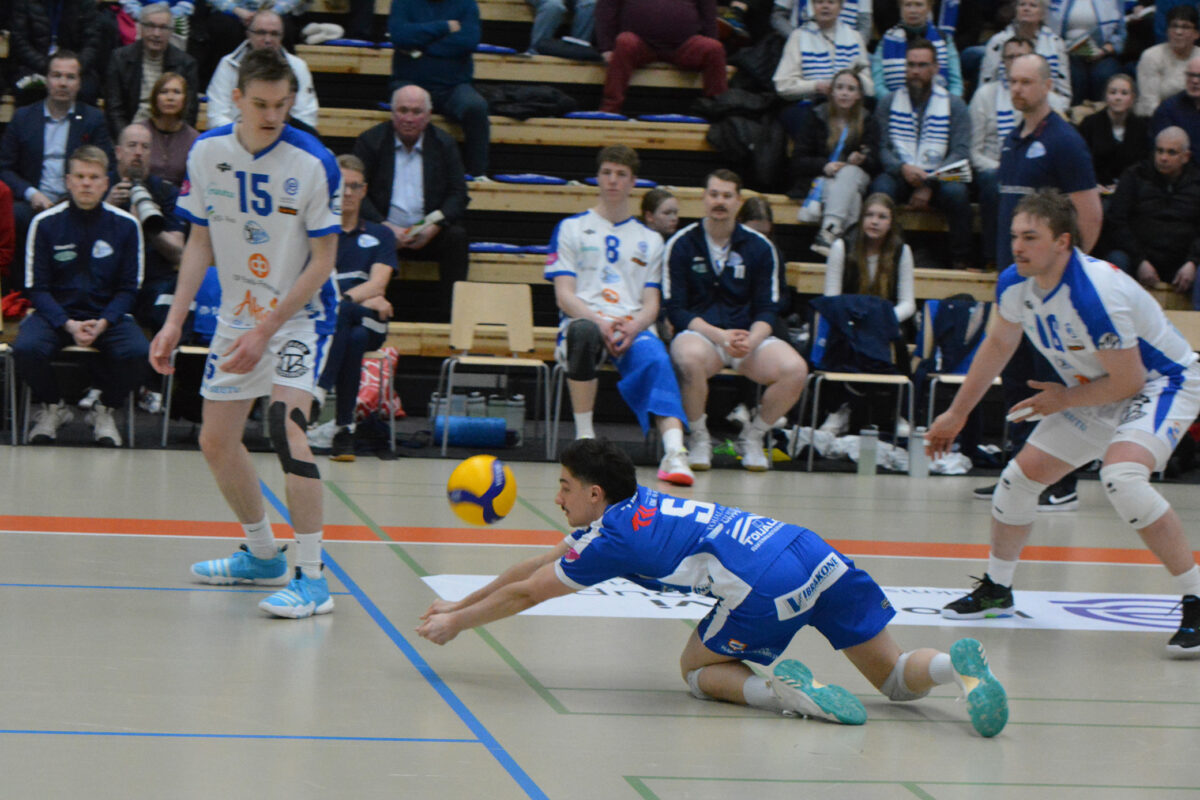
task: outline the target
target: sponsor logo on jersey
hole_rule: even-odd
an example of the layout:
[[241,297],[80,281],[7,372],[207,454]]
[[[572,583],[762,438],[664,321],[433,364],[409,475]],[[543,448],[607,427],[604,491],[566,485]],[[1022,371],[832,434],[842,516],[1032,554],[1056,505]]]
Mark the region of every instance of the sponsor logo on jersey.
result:
[[299,192],[300,184],[298,180],[294,177],[288,177],[283,184],[284,191],[290,196],[294,196]]
[[636,256],[632,256],[630,260],[633,263],[639,266],[644,266],[648,265],[646,261]]
[[694,256],[692,262],[691,268],[693,272],[700,274],[706,273],[708,269],[706,259],[702,256]]
[[210,185],[207,190],[207,194],[233,199],[236,195],[231,191],[217,187],[214,185]]
[[207,387],[207,391],[212,394],[233,394],[241,391],[240,385],[236,386],[229,386]]
[[[270,241],[270,236],[260,224],[253,220],[250,220],[244,225],[243,230],[244,237],[248,244],[264,244]],[[255,272],[258,277],[265,277],[265,272],[262,276]],[[253,263],[250,268],[254,271]]]
[[836,552],[830,554],[813,571],[806,582],[796,590],[775,599],[778,619],[782,621],[801,615],[814,607],[821,594],[838,580],[849,568]]
[[280,205],[278,209],[279,213],[294,216],[298,213],[296,209],[291,207]]
[[639,506],[632,519],[632,529],[636,531],[651,524],[656,510],[643,506]]
[[739,640],[734,639],[730,639],[727,644],[728,649],[735,652],[740,652],[746,649],[747,645]]
[[291,378],[297,378],[306,374],[310,370],[304,361],[311,352],[310,348],[302,342],[295,340],[288,340],[280,351],[279,362],[275,372],[282,377]]
[[1098,349],[1107,350],[1120,349],[1122,342],[1121,338],[1117,333],[1109,331],[1101,335],[1097,343]]
[[610,284],[615,284],[620,283],[621,279],[620,275],[610,268],[606,266],[603,270],[601,278],[603,283]]
[[576,561],[581,555],[572,547],[563,557],[565,561],[570,562]]
[[234,308],[233,315],[239,317],[246,313],[254,318],[256,322],[261,322],[277,304],[278,298],[272,298],[268,307],[264,307],[258,303],[251,290],[247,289],[246,293],[242,301]]
[[78,255],[72,250],[57,252],[53,255],[54,260],[63,263],[74,260]]
[[378,246],[380,244],[380,240],[371,234],[363,233],[358,237],[357,242],[360,248],[366,249]]
[[620,302],[620,294],[614,290],[606,288],[601,293],[602,298],[607,302],[615,304]]
[[226,172],[231,171],[232,167],[228,162],[222,162],[217,165],[217,169],[221,172]]
[[114,251],[111,245],[102,239],[98,239],[94,244],[92,251],[92,258],[103,258],[112,255]]
[[214,377],[216,368],[216,362],[219,356],[214,352],[209,354],[210,355],[206,364],[204,374],[205,380],[210,380]]
[[265,256],[260,253],[255,253],[248,259],[248,267],[251,273],[259,278],[265,278],[270,272],[270,266],[269,261]]
[[1128,402],[1128,405],[1121,417],[1120,424],[1131,422],[1146,416],[1145,406],[1150,402],[1150,398],[1144,393],[1139,393],[1131,398]]

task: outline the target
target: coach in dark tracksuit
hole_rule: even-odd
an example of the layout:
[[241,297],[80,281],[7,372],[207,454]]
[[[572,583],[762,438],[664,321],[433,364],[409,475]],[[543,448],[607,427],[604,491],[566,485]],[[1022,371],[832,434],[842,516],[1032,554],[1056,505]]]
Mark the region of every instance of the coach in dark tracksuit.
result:
[[[93,380],[102,390],[100,403],[108,409],[119,404],[142,382],[148,357],[148,342],[130,314],[143,276],[143,242],[140,227],[134,217],[100,201],[107,189],[107,157],[97,148],[85,145],[74,152],[68,162],[67,186],[70,199],[37,215],[30,224],[30,246],[26,256],[26,281],[35,311],[21,323],[13,348],[19,375],[30,387],[34,401],[45,405],[38,413],[40,427],[61,398],[50,360],[65,346],[75,344],[96,347],[103,355]],[[43,438],[53,441],[56,424],[70,418],[60,410],[58,419]]]

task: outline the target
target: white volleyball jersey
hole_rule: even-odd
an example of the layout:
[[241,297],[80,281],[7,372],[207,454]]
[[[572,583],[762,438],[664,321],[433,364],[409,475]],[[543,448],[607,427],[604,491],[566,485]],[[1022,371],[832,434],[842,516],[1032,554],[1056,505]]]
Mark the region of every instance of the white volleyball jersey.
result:
[[652,287],[661,290],[664,246],[661,236],[633,217],[613,224],[592,209],[567,218],[558,223],[551,240],[544,275],[551,283],[558,275],[572,275],[576,281],[576,294],[594,310],[613,319],[628,318],[642,309],[642,294],[645,287]]
[[1034,279],[1021,277],[1013,264],[1001,274],[997,283],[998,308],[1004,319],[1021,325],[1026,336],[1048,360],[1068,386],[1083,384],[1107,374],[1096,355],[1099,350],[1138,348],[1149,380],[1162,376],[1179,377],[1198,357],[1183,336],[1166,318],[1158,302],[1131,277],[1113,265],[1075,250],[1059,284],[1040,298]]
[[[250,329],[264,319],[293,286],[311,258],[309,239],[340,232],[341,199],[340,170],[332,154],[313,137],[286,125],[276,143],[253,156],[238,142],[232,123],[212,130],[197,138],[188,156],[187,177],[177,201],[177,210],[188,222],[209,227],[222,295],[218,318],[221,323],[236,329]],[[315,295],[298,314],[318,321],[325,312]]]

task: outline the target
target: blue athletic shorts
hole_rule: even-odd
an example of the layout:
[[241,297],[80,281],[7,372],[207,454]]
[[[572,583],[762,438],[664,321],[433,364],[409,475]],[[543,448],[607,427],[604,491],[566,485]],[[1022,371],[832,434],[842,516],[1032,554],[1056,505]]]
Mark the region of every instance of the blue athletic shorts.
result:
[[798,631],[807,624],[813,626],[838,650],[866,642],[881,632],[896,614],[882,590],[869,574],[855,567],[851,559],[839,553],[813,533],[805,529],[754,584],[747,596],[732,609],[723,598],[700,623],[697,632],[704,645],[714,652],[766,665],[776,661]]

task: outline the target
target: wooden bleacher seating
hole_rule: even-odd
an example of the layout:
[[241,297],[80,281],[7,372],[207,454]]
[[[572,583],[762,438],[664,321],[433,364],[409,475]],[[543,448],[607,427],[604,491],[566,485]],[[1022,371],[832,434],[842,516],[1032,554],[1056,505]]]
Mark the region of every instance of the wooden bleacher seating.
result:
[[[531,7],[523,0],[481,0],[479,4],[481,19],[485,21],[519,22],[530,23],[533,18]],[[310,8],[310,12],[319,13],[343,14],[349,12],[349,4],[347,0],[314,0]],[[375,14],[386,16],[390,13],[391,0],[375,0]]]

